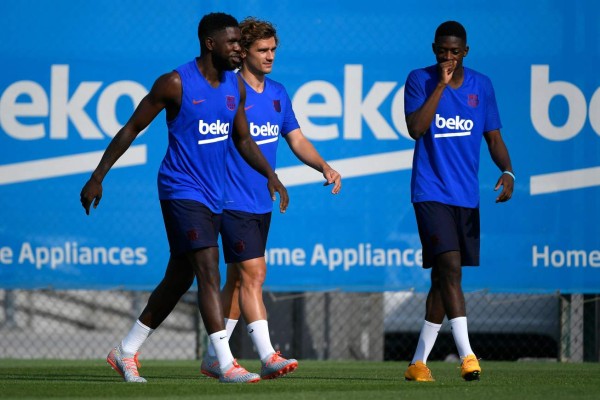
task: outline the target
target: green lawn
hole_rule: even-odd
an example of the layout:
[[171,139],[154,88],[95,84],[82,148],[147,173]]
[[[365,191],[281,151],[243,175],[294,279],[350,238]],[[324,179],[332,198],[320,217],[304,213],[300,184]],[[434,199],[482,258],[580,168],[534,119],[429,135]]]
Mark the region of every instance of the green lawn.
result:
[[[133,398],[192,399],[333,399],[340,400],[363,399],[373,400],[388,399],[459,399],[463,400],[522,399],[600,399],[600,363],[568,364],[545,362],[482,362],[483,374],[480,382],[463,382],[456,363],[434,362],[428,363],[437,381],[432,383],[405,382],[402,377],[406,362],[335,362],[301,361],[298,370],[289,376],[278,380],[262,381],[256,384],[223,384],[199,374],[199,361],[142,361],[141,374],[149,380],[148,384],[127,384],[102,360],[71,361],[67,360],[0,360],[0,398]],[[240,361],[251,371],[259,371],[258,361]]]

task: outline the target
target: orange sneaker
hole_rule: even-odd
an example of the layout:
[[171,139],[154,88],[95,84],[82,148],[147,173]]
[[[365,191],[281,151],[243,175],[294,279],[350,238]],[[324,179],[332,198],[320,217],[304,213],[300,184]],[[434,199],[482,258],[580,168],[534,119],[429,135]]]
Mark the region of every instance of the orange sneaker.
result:
[[481,372],[481,368],[479,364],[478,360],[474,354],[472,354],[462,358],[461,369],[461,376],[464,380],[468,381],[479,380]]
[[429,368],[421,361],[417,361],[413,364],[410,364],[404,374],[405,380],[410,381],[427,382],[431,382],[435,381],[433,377]]

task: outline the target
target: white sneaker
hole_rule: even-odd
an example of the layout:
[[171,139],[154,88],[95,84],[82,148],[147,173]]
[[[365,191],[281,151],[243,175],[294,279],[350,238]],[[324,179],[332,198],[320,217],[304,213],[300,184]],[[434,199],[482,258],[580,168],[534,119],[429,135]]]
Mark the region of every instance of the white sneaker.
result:
[[217,356],[211,356],[207,355],[202,361],[201,366],[201,373],[209,377],[218,379],[220,377],[221,373],[219,362]]
[[124,357],[121,345],[119,345],[111,350],[106,359],[109,365],[117,372],[121,375],[126,382],[145,383],[148,381],[140,376],[138,370],[141,365],[138,360],[138,352],[132,357]]
[[239,365],[234,358],[231,368],[230,368],[219,376],[220,383],[255,383],[260,381],[260,376],[257,374],[248,372],[247,370]]

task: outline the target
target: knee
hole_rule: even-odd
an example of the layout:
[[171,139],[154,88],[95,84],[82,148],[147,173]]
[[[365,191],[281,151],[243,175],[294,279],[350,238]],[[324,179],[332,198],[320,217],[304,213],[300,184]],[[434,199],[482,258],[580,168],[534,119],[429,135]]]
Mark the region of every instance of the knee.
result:
[[253,269],[242,274],[241,279],[238,283],[243,287],[262,287],[266,277],[266,271],[261,269]]
[[442,286],[456,285],[460,285],[462,277],[461,268],[460,266],[448,266],[440,272],[439,277],[439,285]]

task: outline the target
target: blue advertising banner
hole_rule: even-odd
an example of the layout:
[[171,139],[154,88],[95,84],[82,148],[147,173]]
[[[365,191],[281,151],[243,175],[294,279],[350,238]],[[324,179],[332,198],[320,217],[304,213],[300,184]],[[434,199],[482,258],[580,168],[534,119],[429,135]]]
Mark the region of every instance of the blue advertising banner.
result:
[[482,239],[481,267],[464,269],[464,290],[485,289],[498,292],[531,292],[600,293],[600,40],[600,4],[592,0],[522,2],[511,0],[496,4],[475,1],[414,3],[409,6],[383,1],[176,1],[144,0],[79,2],[32,0],[0,3],[0,218],[0,288],[106,289],[111,288],[150,290],[161,280],[169,255],[156,189],[156,174],[167,145],[165,114],[159,115],[106,176],[101,205],[87,217],[78,200],[80,190],[110,141],[158,77],[198,55],[197,24],[204,13],[225,11],[240,19],[252,15],[276,23],[280,40],[272,78],[286,85],[302,130],[320,152],[344,177],[342,193],[333,197],[320,174],[301,164],[282,141],[278,157],[278,174],[290,192],[290,207],[284,215],[274,211],[267,252],[268,270],[265,288],[275,291],[333,290],[358,291],[428,290],[428,272],[422,269],[421,248],[410,198],[410,176],[414,142],[408,135],[403,112],[404,81],[411,70],[436,63],[431,48],[434,30],[442,21],[457,19],[467,28],[470,51],[464,64],[489,76],[494,84],[506,141],[517,177],[513,200],[495,205],[495,185],[500,173],[483,144],[480,174]]

